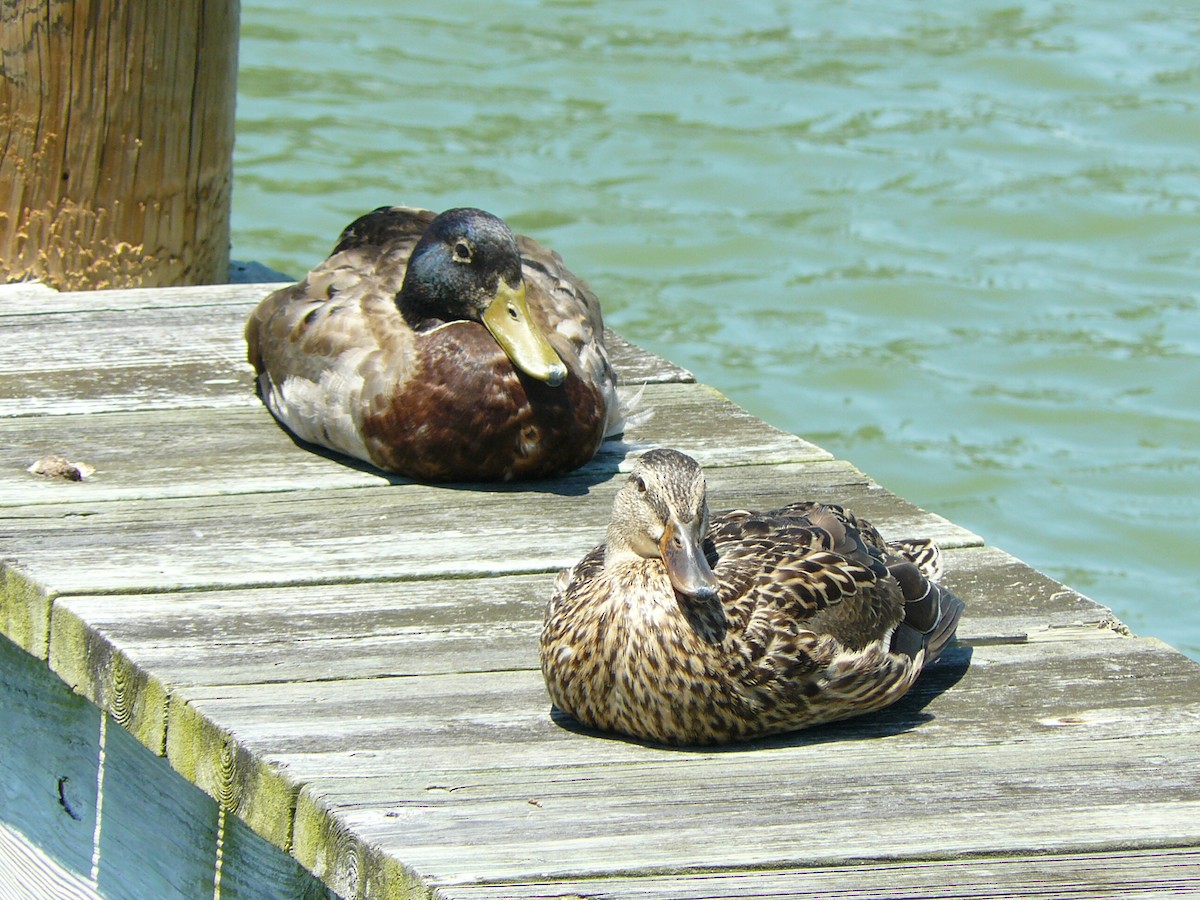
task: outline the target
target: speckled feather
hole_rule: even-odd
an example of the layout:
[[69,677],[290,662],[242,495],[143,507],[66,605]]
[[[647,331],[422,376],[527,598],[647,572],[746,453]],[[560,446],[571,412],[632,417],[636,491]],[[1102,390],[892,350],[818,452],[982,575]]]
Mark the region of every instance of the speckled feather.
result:
[[[761,514],[736,509],[712,514],[702,548],[716,578],[715,599],[688,597],[674,590],[663,560],[608,551],[628,530],[617,518],[631,501],[618,495],[608,540],[560,575],[548,605],[541,643],[542,670],[553,703],[587,725],[648,740],[676,744],[712,744],[789,731],[877,710],[900,699],[951,638],[963,604],[927,577],[939,571],[938,555],[929,541],[886,542],[874,527],[840,507],[803,502]],[[665,480],[701,476],[695,463]],[[645,456],[630,476],[631,485],[647,462]]]
[[622,430],[613,374],[603,342],[603,323],[598,300],[585,283],[567,270],[558,254],[521,235],[516,238],[531,316],[568,369],[564,383],[554,387],[518,372],[487,329],[477,321],[427,319],[414,329],[400,313],[397,301],[414,247],[436,216],[430,211],[388,206],[361,217],[344,230],[332,255],[300,282],[267,296],[250,318],[246,331],[249,359],[258,374],[260,394],[274,415],[297,437],[367,461],[383,469],[427,480],[503,480],[551,476],[577,467],[590,459],[605,436]]

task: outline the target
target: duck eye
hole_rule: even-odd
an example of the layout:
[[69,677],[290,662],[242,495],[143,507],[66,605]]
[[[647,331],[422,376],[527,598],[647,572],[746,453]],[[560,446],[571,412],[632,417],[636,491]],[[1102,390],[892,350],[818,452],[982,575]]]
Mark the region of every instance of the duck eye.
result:
[[465,240],[460,240],[455,243],[453,250],[453,256],[456,262],[469,262],[472,257],[472,249],[469,243]]
[[641,476],[634,476],[633,479],[636,489],[640,493],[645,493],[647,489],[646,483],[644,481]]

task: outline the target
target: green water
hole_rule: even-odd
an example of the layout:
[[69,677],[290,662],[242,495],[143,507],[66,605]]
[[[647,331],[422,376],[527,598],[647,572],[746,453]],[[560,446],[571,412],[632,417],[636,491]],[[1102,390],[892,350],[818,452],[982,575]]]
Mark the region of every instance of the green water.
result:
[[234,200],[234,254],[298,275],[325,256],[340,228],[356,215],[383,203],[483,206],[560,251],[602,296],[608,322],[632,340],[670,358],[769,422],[812,439],[918,504],[943,514],[1112,608],[1139,633],[1158,636],[1200,659],[1200,50],[1200,5],[1138,0],[1010,4],[966,0],[947,12],[914,2],[716,3],[467,0],[443,6],[362,0],[352,4],[244,0]]

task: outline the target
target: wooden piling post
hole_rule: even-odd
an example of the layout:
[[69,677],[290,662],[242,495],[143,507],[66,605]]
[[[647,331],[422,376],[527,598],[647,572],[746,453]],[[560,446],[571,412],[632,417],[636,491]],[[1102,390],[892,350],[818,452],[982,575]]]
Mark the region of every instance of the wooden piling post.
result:
[[239,9],[239,0],[202,0],[196,3],[164,3],[153,0],[0,0],[0,193],[0,281],[39,280],[65,290],[215,283],[227,281]]

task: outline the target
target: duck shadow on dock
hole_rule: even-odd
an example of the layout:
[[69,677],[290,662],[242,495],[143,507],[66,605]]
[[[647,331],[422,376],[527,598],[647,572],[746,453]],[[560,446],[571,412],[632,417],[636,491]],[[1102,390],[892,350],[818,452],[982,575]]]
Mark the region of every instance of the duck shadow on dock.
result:
[[[594,487],[609,481],[618,473],[626,455],[618,450],[624,446],[619,440],[611,439],[606,441],[593,459],[575,470],[553,478],[501,482],[489,481],[467,482],[463,481],[429,482],[383,470],[371,463],[305,440],[298,437],[285,427],[281,426],[282,430],[299,449],[335,462],[347,468],[378,477],[393,486],[420,485],[448,490],[484,493],[547,493],[562,496],[585,496]],[[609,444],[618,448],[617,452],[605,452]]]

